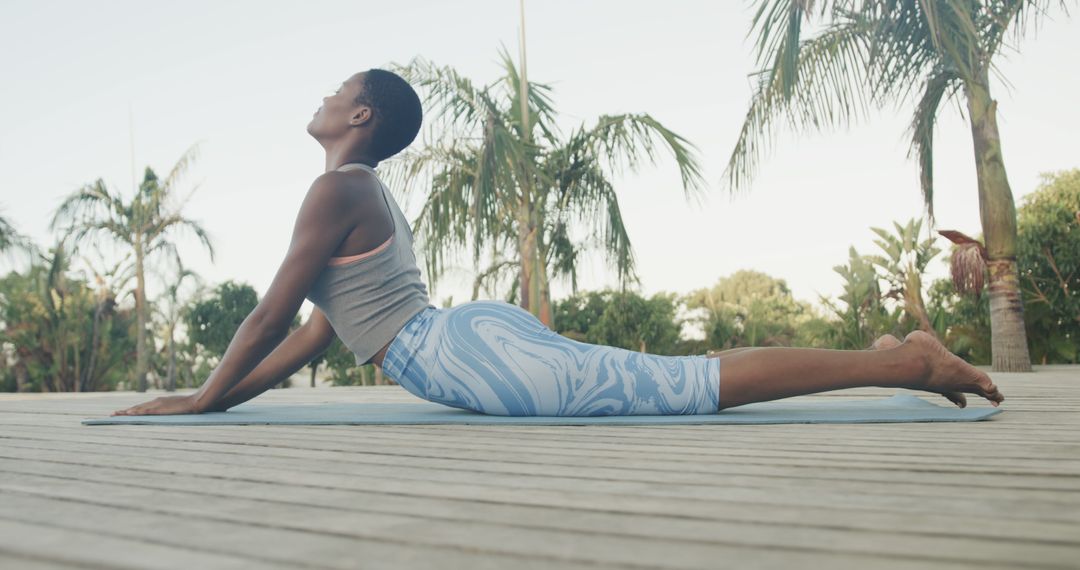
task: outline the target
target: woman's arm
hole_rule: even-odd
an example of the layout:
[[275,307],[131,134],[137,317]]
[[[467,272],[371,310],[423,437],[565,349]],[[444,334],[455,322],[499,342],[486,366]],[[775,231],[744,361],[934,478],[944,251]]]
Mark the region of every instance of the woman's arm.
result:
[[316,307],[307,322],[291,334],[268,356],[238,384],[231,389],[222,399],[206,411],[223,411],[253,398],[276,385],[302,368],[327,349],[337,335],[322,311]]
[[334,250],[356,225],[354,210],[356,201],[350,192],[343,173],[328,172],[317,179],[305,198],[296,219],[291,242],[285,258],[263,298],[239,327],[217,366],[193,397],[191,402],[195,412],[217,407],[224,396],[259,365],[288,336],[288,328],[315,282],[325,269]]
[[343,173],[327,172],[316,180],[303,201],[294,226],[293,237],[285,257],[264,297],[239,326],[220,361],[199,390],[189,396],[164,397],[120,411],[115,415],[174,414],[196,413],[219,407],[220,401],[238,384],[259,366],[289,334],[288,329],[308,293],[325,268],[335,249],[355,226],[356,198]]
[[317,307],[307,322],[291,334],[237,384],[232,387],[221,399],[205,409],[196,409],[193,404],[197,396],[206,389],[206,381],[195,394],[179,396],[165,396],[122,410],[115,411],[112,415],[176,414],[196,413],[207,411],[224,411],[256,396],[290,376],[328,348],[337,335],[323,313]]

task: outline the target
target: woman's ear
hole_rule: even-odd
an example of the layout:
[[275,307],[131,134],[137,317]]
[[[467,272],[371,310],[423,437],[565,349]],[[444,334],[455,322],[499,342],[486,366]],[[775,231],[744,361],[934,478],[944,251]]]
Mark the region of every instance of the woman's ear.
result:
[[372,120],[373,116],[372,108],[364,105],[360,105],[351,117],[349,123],[353,126],[360,126],[365,124]]

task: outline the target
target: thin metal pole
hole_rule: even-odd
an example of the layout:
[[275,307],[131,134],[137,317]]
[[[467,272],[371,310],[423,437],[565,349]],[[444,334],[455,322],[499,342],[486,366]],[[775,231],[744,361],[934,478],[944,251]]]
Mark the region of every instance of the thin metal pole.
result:
[[522,125],[525,141],[529,142],[531,138],[531,130],[529,121],[528,98],[528,88],[526,54],[526,34],[525,23],[524,0],[519,0],[520,16],[520,41],[519,45],[520,55],[520,93],[521,105]]
[[132,106],[129,100],[129,126],[130,160],[131,177],[133,190],[137,193],[138,191],[138,187],[136,183],[136,177],[134,145],[134,136],[133,117]]

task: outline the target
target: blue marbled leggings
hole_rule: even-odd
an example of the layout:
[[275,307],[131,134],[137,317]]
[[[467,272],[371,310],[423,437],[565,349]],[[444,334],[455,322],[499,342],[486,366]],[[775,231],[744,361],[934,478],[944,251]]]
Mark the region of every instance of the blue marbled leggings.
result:
[[526,310],[502,301],[472,301],[448,309],[429,307],[414,316],[395,337],[384,356],[383,371],[408,391],[426,400],[491,415],[528,416],[572,416],[713,414],[719,410],[720,359],[701,356],[662,356],[575,341],[551,331]]

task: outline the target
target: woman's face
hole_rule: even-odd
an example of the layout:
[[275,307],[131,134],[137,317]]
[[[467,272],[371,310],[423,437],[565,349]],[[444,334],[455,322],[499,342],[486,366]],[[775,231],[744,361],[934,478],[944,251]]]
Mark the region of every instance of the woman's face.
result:
[[328,95],[323,98],[323,103],[315,113],[307,128],[308,133],[317,139],[333,139],[345,133],[353,124],[353,120],[361,106],[355,105],[355,101],[362,88],[363,73],[357,73],[345,80],[334,93]]

